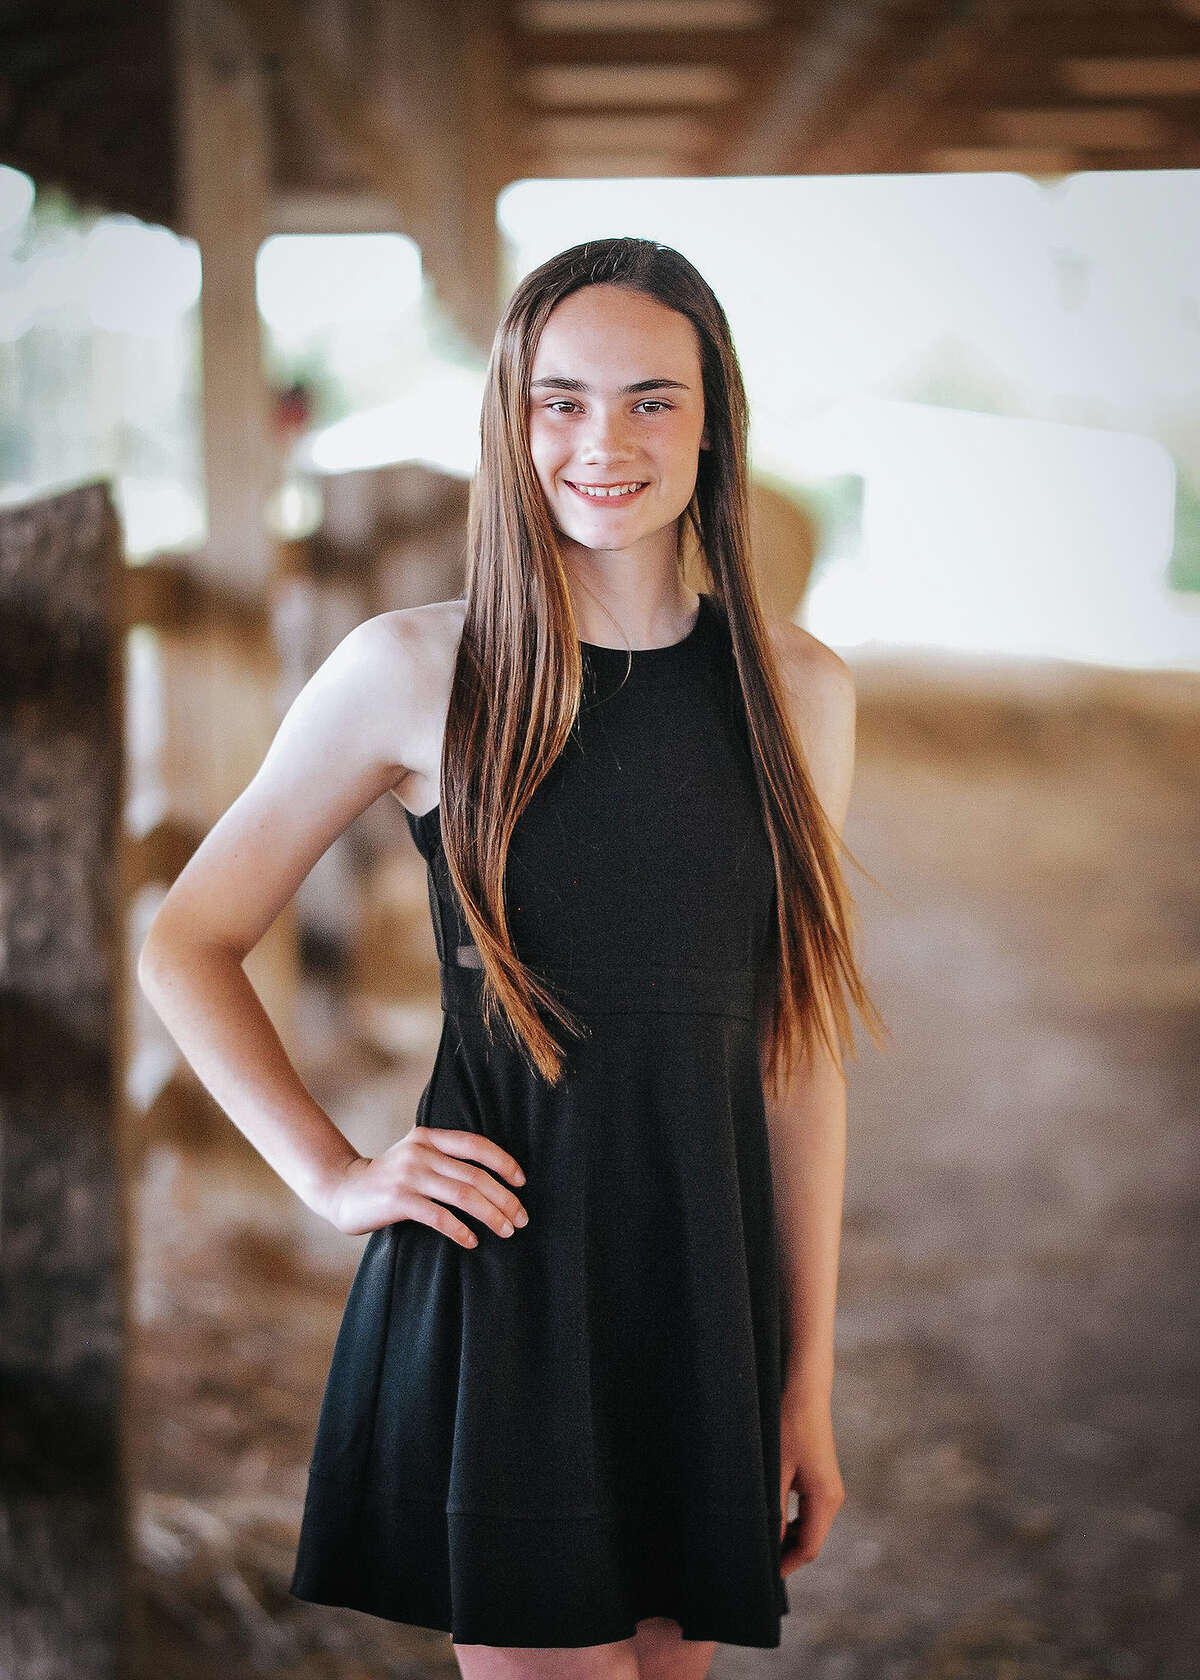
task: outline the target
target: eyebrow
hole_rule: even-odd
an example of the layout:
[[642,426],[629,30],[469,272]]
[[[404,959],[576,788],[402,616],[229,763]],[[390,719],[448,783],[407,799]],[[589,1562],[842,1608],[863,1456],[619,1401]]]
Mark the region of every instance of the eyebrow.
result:
[[[585,382],[571,377],[554,375],[543,377],[531,382],[530,389],[549,388],[561,389],[591,394],[591,388]],[[618,388],[617,395],[624,395],[664,388],[669,389],[690,390],[689,386],[680,381],[664,378],[651,378]]]

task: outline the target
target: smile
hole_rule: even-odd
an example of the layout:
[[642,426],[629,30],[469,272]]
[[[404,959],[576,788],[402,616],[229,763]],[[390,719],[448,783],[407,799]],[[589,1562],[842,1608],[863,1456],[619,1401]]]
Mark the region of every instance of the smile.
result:
[[626,503],[637,497],[647,486],[645,482],[630,481],[612,486],[590,486],[585,488],[568,481],[564,481],[580,497],[591,502],[611,502]]

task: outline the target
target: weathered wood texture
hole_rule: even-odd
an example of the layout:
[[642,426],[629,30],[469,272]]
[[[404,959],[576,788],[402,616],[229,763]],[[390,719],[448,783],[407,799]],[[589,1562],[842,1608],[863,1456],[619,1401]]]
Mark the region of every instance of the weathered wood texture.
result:
[[104,1680],[121,1672],[128,1558],[121,1432],[126,1266],[119,1147],[119,1000],[121,935],[115,867],[121,783],[121,665],[112,609],[121,551],[117,519],[105,484],[90,484],[40,503],[0,511],[0,868],[2,875],[0,1118],[3,1176],[0,1185],[0,1673],[30,1680]]

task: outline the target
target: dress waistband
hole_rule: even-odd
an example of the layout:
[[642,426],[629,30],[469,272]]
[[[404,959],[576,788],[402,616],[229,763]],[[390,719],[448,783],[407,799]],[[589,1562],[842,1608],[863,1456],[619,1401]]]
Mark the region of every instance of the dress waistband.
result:
[[[732,1016],[753,1022],[755,1011],[756,973],[755,968],[719,969],[654,964],[630,966],[584,965],[538,967],[535,971],[567,1009],[587,1014],[644,1012],[685,1014],[704,1013]],[[482,1014],[483,971],[478,967],[441,964],[441,1004],[446,1013]]]

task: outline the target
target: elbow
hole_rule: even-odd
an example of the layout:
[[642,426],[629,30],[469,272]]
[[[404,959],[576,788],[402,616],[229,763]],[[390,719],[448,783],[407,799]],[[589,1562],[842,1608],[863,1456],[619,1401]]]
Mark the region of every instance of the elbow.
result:
[[153,1003],[165,976],[186,961],[184,939],[179,928],[168,921],[161,907],[152,920],[140,947],[136,964],[136,976],[143,994]]
[[156,986],[164,964],[164,958],[161,938],[152,923],[138,953],[135,970],[138,983],[144,996],[153,1003]]
[[160,994],[165,981],[172,975],[191,968],[200,960],[219,955],[239,965],[244,961],[245,953],[221,942],[203,937],[194,926],[181,920],[178,916],[169,917],[163,907],[151,921],[138,953],[135,970],[140,989],[152,1004]]

